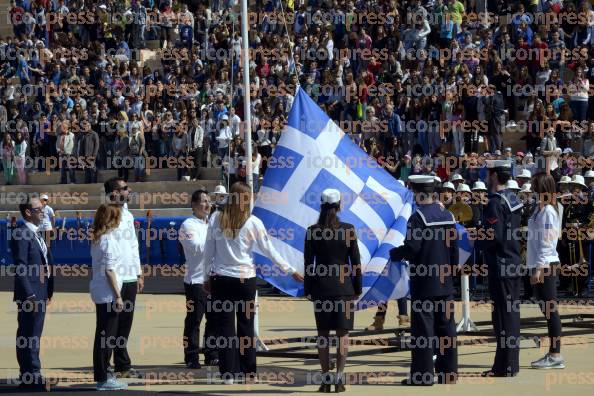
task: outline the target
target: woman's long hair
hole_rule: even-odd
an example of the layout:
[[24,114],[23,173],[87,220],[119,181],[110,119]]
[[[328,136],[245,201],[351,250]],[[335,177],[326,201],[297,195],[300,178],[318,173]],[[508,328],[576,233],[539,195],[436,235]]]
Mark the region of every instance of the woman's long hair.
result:
[[339,224],[338,213],[340,209],[340,202],[333,204],[322,204],[320,214],[318,220],[317,225],[323,229],[331,229],[335,230],[339,228]]
[[119,205],[113,204],[102,204],[96,211],[92,228],[93,228],[91,239],[93,243],[97,244],[101,236],[106,234],[119,226],[121,218],[121,209]]
[[539,172],[533,176],[531,185],[533,190],[537,195],[538,201],[546,205],[549,204],[551,205],[558,211],[556,196],[556,184],[553,176],[544,172]]
[[252,195],[251,188],[245,183],[240,181],[233,184],[230,189],[227,202],[221,213],[219,227],[225,237],[235,239],[250,215],[251,210],[250,206]]

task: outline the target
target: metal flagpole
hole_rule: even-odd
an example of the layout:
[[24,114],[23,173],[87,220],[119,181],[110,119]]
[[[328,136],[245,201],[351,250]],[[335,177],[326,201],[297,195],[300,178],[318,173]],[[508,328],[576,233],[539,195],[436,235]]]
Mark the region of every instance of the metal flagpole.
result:
[[[241,28],[242,44],[241,59],[242,63],[243,85],[244,123],[244,140],[246,144],[246,181],[252,191],[253,191],[252,151],[251,118],[250,80],[249,71],[249,65],[250,61],[248,39],[248,11],[247,0],[241,0]],[[258,313],[259,309],[258,294],[256,290],[254,312],[254,332],[257,342],[256,346],[258,350],[269,350],[259,337],[259,317]],[[253,195],[250,204],[250,209],[253,209]]]

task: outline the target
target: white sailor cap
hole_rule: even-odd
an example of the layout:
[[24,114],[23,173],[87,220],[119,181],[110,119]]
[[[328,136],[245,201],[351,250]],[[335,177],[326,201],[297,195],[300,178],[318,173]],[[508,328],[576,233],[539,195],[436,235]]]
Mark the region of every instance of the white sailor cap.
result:
[[584,180],[584,177],[580,175],[574,175],[571,180],[570,183],[573,184],[581,185],[583,187],[587,187]]
[[431,184],[435,182],[435,176],[429,175],[412,175],[408,177],[408,181],[409,181],[414,184]]
[[441,183],[442,181],[440,177],[436,176],[434,176],[434,181],[438,183]]
[[530,171],[531,170],[526,169],[522,169],[522,171],[515,177],[518,178],[524,178],[529,179],[533,176],[532,175]]
[[340,191],[330,188],[324,190],[321,195],[321,200],[322,204],[334,204],[340,202]]
[[508,189],[515,190],[520,190],[520,188],[516,180],[510,179],[509,179],[506,184],[506,188]]
[[487,189],[484,183],[485,182],[480,181],[476,181],[473,186],[472,189],[472,191],[487,191]]
[[594,172],[593,170],[590,170],[586,171],[586,172],[584,176],[586,178],[594,178]]
[[523,184],[521,189],[520,192],[525,193],[527,193],[532,192],[531,187],[531,183],[528,182]]
[[561,177],[559,182],[557,183],[560,184],[567,184],[571,182],[571,177],[566,175]]
[[488,169],[495,169],[506,170],[511,171],[512,162],[509,160],[485,160]]
[[456,173],[452,176],[452,181],[464,181],[464,179],[460,174]]
[[457,189],[456,192],[466,192],[470,193],[471,192],[470,188],[467,184],[463,183],[459,184]]
[[447,181],[442,185],[442,189],[449,189],[453,191],[455,191],[455,187],[452,182]]

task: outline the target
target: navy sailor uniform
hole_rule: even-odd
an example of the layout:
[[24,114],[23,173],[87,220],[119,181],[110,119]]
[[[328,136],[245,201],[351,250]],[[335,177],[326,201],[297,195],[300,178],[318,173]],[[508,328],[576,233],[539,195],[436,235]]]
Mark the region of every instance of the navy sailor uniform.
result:
[[[454,318],[453,281],[454,266],[458,265],[458,249],[454,215],[438,203],[420,204],[415,212],[409,219],[407,226],[407,233],[404,245],[391,250],[390,254],[392,261],[408,260],[410,264],[411,322],[412,361],[410,378],[407,384],[416,385],[433,385],[435,372],[440,383],[456,381],[458,366],[457,362],[456,331]],[[434,350],[438,360],[433,362]]]
[[520,314],[520,291],[522,271],[521,267],[520,244],[520,232],[522,208],[522,204],[514,192],[507,189],[490,195],[488,204],[485,210],[483,223],[489,236],[482,243],[485,251],[491,252],[484,256],[488,267],[488,279],[490,295],[493,303],[492,318],[497,347],[494,363],[491,370],[495,376],[515,376],[519,370]]

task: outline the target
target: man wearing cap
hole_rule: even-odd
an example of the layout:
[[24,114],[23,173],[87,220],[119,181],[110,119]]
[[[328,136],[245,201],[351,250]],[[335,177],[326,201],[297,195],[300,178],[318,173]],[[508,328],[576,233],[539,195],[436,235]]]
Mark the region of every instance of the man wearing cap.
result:
[[517,181],[519,187],[523,187],[523,185],[531,180],[532,176],[532,174],[530,170],[526,169],[522,169],[518,174],[516,177],[516,181]]
[[39,226],[39,231],[43,236],[47,246],[50,248],[51,241],[52,237],[52,233],[55,228],[55,216],[53,208],[48,205],[49,197],[47,194],[43,194],[40,196],[40,200],[43,206],[43,218]]
[[484,212],[483,225],[485,229],[486,235],[493,235],[480,242],[482,249],[491,253],[484,257],[488,267],[488,278],[490,295],[493,302],[492,320],[497,344],[495,359],[491,369],[484,372],[483,376],[505,377],[518,375],[519,367],[520,317],[519,303],[521,279],[521,268],[519,228],[520,228],[522,204],[514,193],[505,187],[511,176],[511,162],[504,160],[490,160],[486,162],[489,171],[488,183],[491,194]]
[[[417,209],[408,222],[405,244],[390,251],[391,261],[409,260],[410,264],[410,289],[412,313],[411,317],[412,351],[412,360],[410,378],[403,380],[402,385],[434,385],[434,369],[440,383],[456,383],[458,370],[456,342],[456,332],[453,311],[453,267],[458,265],[458,253],[457,238],[448,238],[456,235],[455,220],[453,215],[434,199],[435,181],[434,177],[429,175],[415,175],[408,177],[416,197]],[[433,358],[434,350],[438,354],[434,364]],[[433,232],[427,234],[427,228]]]

